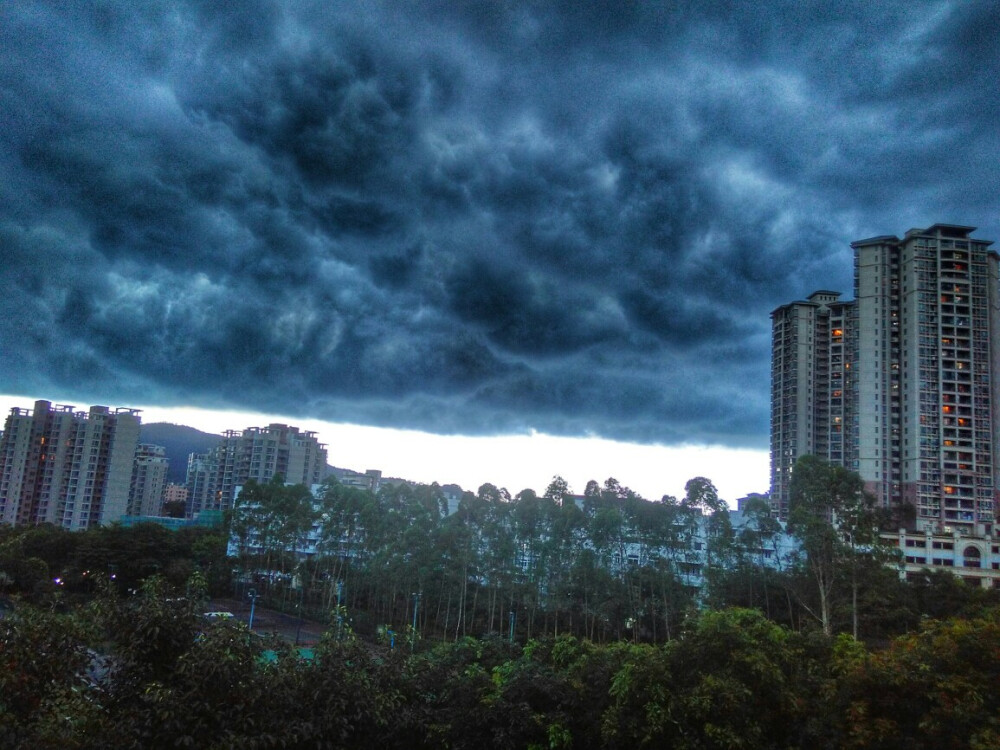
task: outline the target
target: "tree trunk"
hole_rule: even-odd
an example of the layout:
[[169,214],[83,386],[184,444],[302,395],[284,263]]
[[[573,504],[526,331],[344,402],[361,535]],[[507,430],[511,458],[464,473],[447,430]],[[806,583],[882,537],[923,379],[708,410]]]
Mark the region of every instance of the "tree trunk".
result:
[[859,634],[858,613],[858,605],[857,601],[858,597],[858,586],[856,565],[852,563],[852,616],[853,636],[856,640]]
[[474,590],[473,600],[472,607],[472,622],[474,628],[477,615],[478,597],[480,588],[478,584]]
[[458,615],[455,631],[455,641],[457,642],[460,631],[464,626],[468,576],[467,573],[467,563],[463,568],[463,575],[462,588],[459,602]]
[[444,626],[442,629],[442,641],[447,640],[447,636],[450,620],[450,603],[452,594],[452,590],[449,585],[448,592],[448,597],[446,607],[446,613]]
[[497,592],[495,587],[491,586],[489,591],[488,602],[489,613],[487,623],[487,632],[493,633],[494,614]]

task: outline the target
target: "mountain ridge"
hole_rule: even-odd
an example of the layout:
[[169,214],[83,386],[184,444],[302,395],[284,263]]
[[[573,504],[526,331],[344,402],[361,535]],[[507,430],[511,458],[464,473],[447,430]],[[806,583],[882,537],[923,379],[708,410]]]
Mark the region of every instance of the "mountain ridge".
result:
[[182,484],[186,483],[187,461],[190,453],[206,453],[220,441],[220,435],[205,432],[189,426],[164,422],[140,424],[140,442],[163,446],[166,450],[169,466],[166,480],[171,483]]

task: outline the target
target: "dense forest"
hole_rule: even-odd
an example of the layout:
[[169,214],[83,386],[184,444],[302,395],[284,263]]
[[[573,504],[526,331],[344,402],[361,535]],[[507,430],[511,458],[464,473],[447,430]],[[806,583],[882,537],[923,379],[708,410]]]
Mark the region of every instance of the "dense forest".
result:
[[331,632],[307,655],[275,640],[253,637],[244,625],[199,618],[204,583],[196,575],[182,591],[172,590],[156,575],[125,597],[104,586],[86,605],[67,613],[26,604],[0,623],[0,742],[9,747],[54,748],[576,748],[964,748],[1000,747],[1000,615],[995,609],[965,620],[926,620],[916,629],[874,649],[846,634],[831,638],[816,630],[798,633],[767,619],[757,610],[729,609],[691,614],[667,644],[614,643],[602,645],[568,635],[531,640],[521,646],[498,639],[462,638],[415,651],[362,642],[345,629],[337,639]]
[[[955,615],[957,582],[949,575],[929,574],[917,581],[901,582],[892,551],[882,546],[877,533],[881,519],[856,474],[806,457],[797,469],[795,510],[785,533],[762,496],[747,500],[740,514],[731,513],[709,480],[697,476],[687,484],[685,497],[647,501],[614,479],[589,483],[581,497],[571,495],[566,483],[557,476],[541,496],[528,489],[515,496],[488,484],[460,497],[455,513],[445,513],[445,496],[438,486],[386,486],[378,494],[330,482],[317,503],[306,488],[251,484],[246,487],[232,516],[234,589],[240,598],[251,586],[273,606],[324,614],[341,604],[359,636],[372,638],[379,627],[416,628],[423,637],[450,641],[463,637],[504,636],[520,642],[535,637],[569,634],[599,643],[621,640],[664,644],[693,610],[734,606],[758,608],[765,616],[796,631],[818,628],[829,635],[845,630],[862,639],[887,638],[917,626],[922,618]],[[969,590],[971,599],[1000,602],[996,592]],[[299,561],[306,548],[312,553],[305,563]]]
[[[384,487],[378,494],[330,482],[317,500],[302,486],[248,485],[223,529],[107,526],[73,534],[51,526],[0,528],[0,741],[14,747],[496,747],[587,748],[998,747],[1000,737],[1000,603],[995,592],[970,587],[946,573],[903,582],[876,533],[882,520],[855,475],[809,458],[797,467],[789,529],[794,546],[781,548],[782,531],[761,499],[747,502],[737,524],[707,478],[689,481],[684,498],[648,502],[614,480],[589,484],[580,499],[557,477],[542,496],[526,490],[513,497],[489,484],[462,496],[449,515],[441,487],[406,485]],[[246,598],[251,588],[262,604],[327,622],[327,635],[308,653],[238,623],[204,617],[212,597]]]

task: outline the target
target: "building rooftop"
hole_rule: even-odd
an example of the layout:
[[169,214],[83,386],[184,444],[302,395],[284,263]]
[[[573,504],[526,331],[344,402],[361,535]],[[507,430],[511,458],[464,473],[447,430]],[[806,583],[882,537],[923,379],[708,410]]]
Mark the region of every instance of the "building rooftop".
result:
[[[925,229],[921,228],[911,228],[904,234],[904,239],[909,239],[918,236],[939,236],[958,239],[970,239],[969,235],[978,228],[973,226],[940,223],[936,223]],[[852,248],[875,245],[900,243],[900,239],[894,235],[882,235],[860,240],[851,243]],[[978,243],[985,245],[991,245],[993,241],[979,240],[974,240]]]

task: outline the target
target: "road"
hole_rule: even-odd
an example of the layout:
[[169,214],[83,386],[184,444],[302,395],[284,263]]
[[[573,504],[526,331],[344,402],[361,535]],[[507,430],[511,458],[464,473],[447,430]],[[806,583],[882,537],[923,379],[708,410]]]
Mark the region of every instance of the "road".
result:
[[[317,643],[327,627],[322,623],[309,620],[301,620],[295,616],[263,607],[258,604],[254,610],[253,631],[262,634],[275,633],[290,643],[297,643],[301,645],[309,645]],[[231,598],[210,599],[207,611],[215,612],[222,611],[229,611],[241,622],[248,623],[250,614],[250,602]]]

